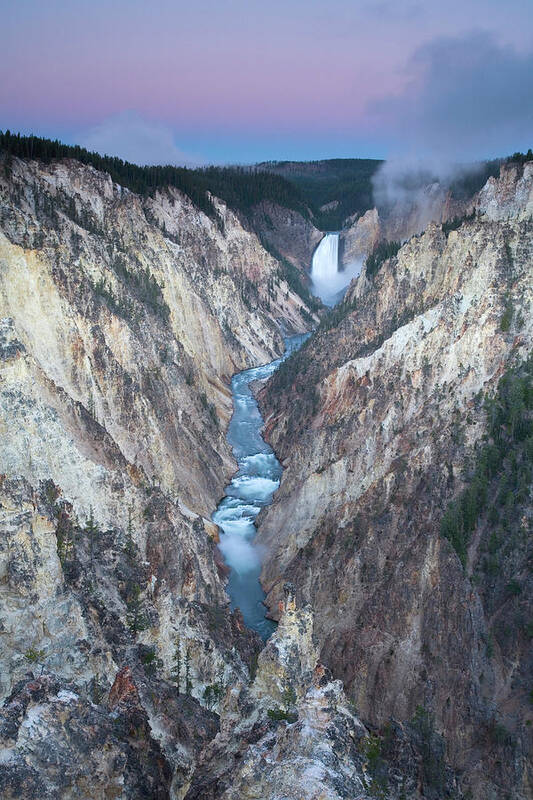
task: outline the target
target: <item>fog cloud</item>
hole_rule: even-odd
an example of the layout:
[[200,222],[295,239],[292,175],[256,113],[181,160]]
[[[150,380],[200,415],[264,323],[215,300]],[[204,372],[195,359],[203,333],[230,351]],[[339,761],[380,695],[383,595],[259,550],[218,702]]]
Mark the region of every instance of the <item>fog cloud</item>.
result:
[[447,189],[456,180],[483,170],[481,161],[487,157],[502,156],[530,147],[533,129],[533,54],[519,52],[511,47],[498,44],[493,36],[483,32],[476,32],[456,38],[438,38],[418,49],[410,59],[406,69],[407,83],[400,95],[383,99],[373,107],[381,121],[396,135],[396,150],[377,172],[373,179],[374,197],[381,214],[410,220],[405,233],[424,230],[430,220],[440,220]]
[[429,155],[466,160],[501,155],[531,146],[533,126],[533,53],[522,53],[510,46],[500,45],[493,35],[483,32],[474,32],[457,38],[438,38],[419,48],[410,59],[406,69],[407,82],[404,91],[399,95],[382,99],[373,106],[381,122],[395,130],[403,154]]
[[449,161],[444,157],[439,158],[426,156],[419,159],[408,157],[393,158],[383,164],[373,177],[373,191],[375,203],[381,216],[389,217],[394,216],[399,220],[404,220],[406,226],[403,232],[398,228],[400,238],[425,229],[430,221],[440,221],[443,208],[449,188],[457,180],[480,173],[485,174],[481,163],[463,164]]
[[130,162],[142,165],[166,164],[196,166],[204,161],[197,156],[185,153],[176,146],[174,135],[171,129],[160,123],[149,121],[134,112],[124,112],[112,116],[79,136],[81,145],[92,151],[96,151],[104,155],[118,156]]

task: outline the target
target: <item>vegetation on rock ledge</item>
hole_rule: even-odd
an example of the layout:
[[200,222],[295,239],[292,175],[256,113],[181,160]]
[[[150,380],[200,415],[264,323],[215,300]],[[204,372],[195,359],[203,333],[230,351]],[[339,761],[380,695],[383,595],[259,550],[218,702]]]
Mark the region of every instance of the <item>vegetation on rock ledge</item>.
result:
[[367,277],[374,275],[380,268],[386,260],[395,256],[396,256],[401,246],[401,242],[395,241],[382,241],[377,244],[370,255],[366,258],[366,273]]

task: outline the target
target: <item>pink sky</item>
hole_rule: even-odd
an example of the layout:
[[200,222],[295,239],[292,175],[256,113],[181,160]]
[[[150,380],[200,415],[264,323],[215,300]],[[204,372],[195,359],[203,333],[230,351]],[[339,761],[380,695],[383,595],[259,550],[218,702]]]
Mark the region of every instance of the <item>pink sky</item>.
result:
[[480,30],[492,35],[494,45],[522,60],[533,50],[532,28],[529,1],[449,0],[448,4],[402,0],[269,1],[235,0],[173,2],[164,0],[150,4],[136,0],[47,0],[3,0],[1,39],[3,63],[10,66],[0,85],[0,128],[29,130],[84,143],[99,130],[105,147],[105,126],[124,120],[124,140],[135,136],[134,121],[159,131],[166,130],[177,148],[207,160],[251,160],[274,157],[273,147],[282,158],[301,146],[302,157],[337,155],[379,155],[395,149],[402,136],[402,124],[383,120],[384,104],[416,89],[413,53],[443,38],[460,39]]

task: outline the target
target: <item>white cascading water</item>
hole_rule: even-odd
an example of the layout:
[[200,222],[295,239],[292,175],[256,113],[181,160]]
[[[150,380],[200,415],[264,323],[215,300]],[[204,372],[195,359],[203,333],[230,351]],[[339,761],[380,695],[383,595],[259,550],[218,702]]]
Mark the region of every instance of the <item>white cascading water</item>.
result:
[[339,271],[339,233],[327,233],[320,242],[313,255],[311,272],[312,288],[313,294],[319,296],[326,305],[332,306],[339,301],[352,278],[359,274],[361,267],[361,263],[357,262],[346,267],[343,271]]
[[314,282],[327,284],[332,281],[338,272],[339,233],[327,233],[320,242],[314,253],[312,261],[312,278]]

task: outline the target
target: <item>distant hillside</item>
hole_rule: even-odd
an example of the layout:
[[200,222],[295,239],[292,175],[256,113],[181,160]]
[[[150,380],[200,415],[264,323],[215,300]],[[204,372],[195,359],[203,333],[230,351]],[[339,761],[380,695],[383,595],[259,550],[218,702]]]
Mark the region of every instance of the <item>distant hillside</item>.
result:
[[315,215],[314,222],[317,227],[323,230],[339,230],[347,218],[356,213],[363,213],[374,205],[372,190],[372,177],[383,161],[375,159],[330,159],[309,162],[282,161],[264,162],[257,165],[258,170],[267,171],[284,178],[296,187]]

